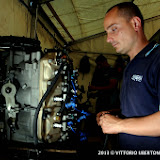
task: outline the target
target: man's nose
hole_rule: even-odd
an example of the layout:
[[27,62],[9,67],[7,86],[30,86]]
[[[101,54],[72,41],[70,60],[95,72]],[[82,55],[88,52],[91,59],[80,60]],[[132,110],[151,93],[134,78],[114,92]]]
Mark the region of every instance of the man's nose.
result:
[[107,36],[107,40],[106,38],[107,43],[112,43],[113,39],[108,33]]

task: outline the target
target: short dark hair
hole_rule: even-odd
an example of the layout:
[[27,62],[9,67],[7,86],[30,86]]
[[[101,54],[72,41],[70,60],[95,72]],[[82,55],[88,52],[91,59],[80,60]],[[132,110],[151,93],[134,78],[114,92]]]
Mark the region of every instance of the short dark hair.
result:
[[132,2],[122,2],[124,3],[120,3],[115,5],[109,9],[106,13],[107,13],[111,10],[116,7],[118,8],[118,11],[120,16],[124,16],[125,17],[129,20],[135,16],[139,17],[141,20],[142,28],[144,28],[144,20],[141,12],[137,5],[136,5]]

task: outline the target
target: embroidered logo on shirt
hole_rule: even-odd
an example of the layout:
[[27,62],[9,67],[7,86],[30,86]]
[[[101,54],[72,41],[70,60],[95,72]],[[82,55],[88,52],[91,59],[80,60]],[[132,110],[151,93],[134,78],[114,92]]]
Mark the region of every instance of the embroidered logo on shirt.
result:
[[131,79],[134,81],[138,82],[142,82],[143,76],[144,75],[132,75]]

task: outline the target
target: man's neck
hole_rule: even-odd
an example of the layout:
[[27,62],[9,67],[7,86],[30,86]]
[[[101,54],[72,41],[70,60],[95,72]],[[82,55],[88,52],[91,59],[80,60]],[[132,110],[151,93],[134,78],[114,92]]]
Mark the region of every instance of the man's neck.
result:
[[130,61],[133,60],[136,55],[144,48],[149,44],[149,41],[146,39],[145,39],[142,41],[137,42],[130,52],[128,54],[130,58]]

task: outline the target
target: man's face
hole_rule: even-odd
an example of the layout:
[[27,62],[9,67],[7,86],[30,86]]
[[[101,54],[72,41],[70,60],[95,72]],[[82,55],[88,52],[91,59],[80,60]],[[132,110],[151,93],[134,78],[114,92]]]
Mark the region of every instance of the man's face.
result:
[[107,42],[112,44],[112,45],[116,50],[117,53],[126,54],[127,54],[131,51],[132,47],[136,41],[136,33],[132,24],[131,21],[129,21],[125,18],[121,16],[118,15],[118,9],[116,8],[114,8],[106,14],[104,21],[104,29],[106,30],[107,34]]

